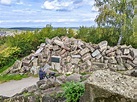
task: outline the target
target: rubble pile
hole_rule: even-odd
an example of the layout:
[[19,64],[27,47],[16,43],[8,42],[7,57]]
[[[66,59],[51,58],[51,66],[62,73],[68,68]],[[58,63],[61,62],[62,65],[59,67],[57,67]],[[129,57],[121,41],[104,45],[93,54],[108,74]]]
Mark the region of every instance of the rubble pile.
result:
[[45,65],[52,65],[51,57],[54,56],[59,56],[60,58],[59,65],[57,69],[56,70],[61,73],[82,73],[96,71],[96,70],[109,69],[115,71],[123,71],[126,73],[131,73],[135,72],[135,74],[137,74],[137,70],[136,72],[137,66],[137,49],[132,48],[132,46],[123,45],[111,47],[109,46],[107,41],[103,41],[98,44],[87,43],[79,39],[64,37],[58,38],[60,37],[56,37],[52,39],[50,39],[46,38],[45,43],[43,43],[39,46],[37,51],[35,52],[34,52],[20,61],[16,61],[16,63],[6,72],[9,73],[25,73],[29,71],[32,71],[33,73],[37,73],[38,68]]

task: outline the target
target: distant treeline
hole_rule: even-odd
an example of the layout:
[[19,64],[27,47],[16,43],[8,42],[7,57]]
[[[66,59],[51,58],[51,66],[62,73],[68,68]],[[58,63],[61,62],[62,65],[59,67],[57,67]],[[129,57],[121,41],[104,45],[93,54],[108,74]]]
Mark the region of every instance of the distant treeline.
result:
[[[14,27],[12,28],[6,28],[10,30],[10,29],[13,30],[20,30],[31,31],[40,30],[44,28],[38,28],[32,27],[34,28],[28,27]],[[68,28],[73,29],[79,29],[79,27],[66,27],[65,28],[70,29]],[[54,28],[52,29],[64,28],[65,27],[52,27]]]

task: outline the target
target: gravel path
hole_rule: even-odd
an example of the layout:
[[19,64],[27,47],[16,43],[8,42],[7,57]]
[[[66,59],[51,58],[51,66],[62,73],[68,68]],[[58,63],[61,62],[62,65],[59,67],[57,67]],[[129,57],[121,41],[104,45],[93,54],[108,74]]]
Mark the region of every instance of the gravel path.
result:
[[30,78],[25,78],[21,80],[17,81],[12,81],[0,84],[0,95],[5,96],[11,97],[12,96],[16,94],[16,93],[20,93],[23,89],[32,85],[36,84],[36,83],[38,80],[38,78],[28,77]]

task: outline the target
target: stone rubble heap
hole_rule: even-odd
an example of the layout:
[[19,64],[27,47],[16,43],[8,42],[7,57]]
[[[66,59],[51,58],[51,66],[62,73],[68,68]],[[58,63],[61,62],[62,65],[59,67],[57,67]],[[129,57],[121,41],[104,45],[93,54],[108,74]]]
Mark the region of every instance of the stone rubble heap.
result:
[[38,69],[38,66],[42,66],[46,64],[51,65],[51,56],[60,56],[61,58],[60,67],[61,67],[58,71],[58,72],[63,73],[80,73],[91,72],[96,70],[109,69],[115,71],[125,71],[125,72],[129,71],[131,72],[136,71],[137,67],[137,49],[132,48],[132,46],[123,45],[111,47],[109,46],[107,41],[103,41],[98,44],[87,43],[79,39],[64,37],[58,38],[60,37],[53,37],[55,38],[51,39],[46,38],[45,43],[43,43],[39,46],[37,51],[31,54],[20,61],[16,61],[16,62],[12,67],[11,69],[6,72],[9,73],[24,73],[29,71],[33,68]]

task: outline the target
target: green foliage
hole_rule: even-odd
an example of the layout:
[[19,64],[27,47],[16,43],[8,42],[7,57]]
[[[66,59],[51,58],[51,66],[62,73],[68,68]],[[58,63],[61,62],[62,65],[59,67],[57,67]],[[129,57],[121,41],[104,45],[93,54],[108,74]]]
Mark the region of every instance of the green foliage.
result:
[[6,38],[8,38],[4,36],[0,36],[0,46],[4,44],[6,42]]
[[[134,0],[95,0],[95,4],[99,9],[99,14],[95,21],[96,21],[99,27],[112,27],[116,28],[115,31],[117,34],[118,32],[120,36],[121,35],[124,40],[123,42],[125,43],[129,42],[130,36],[134,35],[133,34],[133,25],[132,21],[133,23],[134,13]],[[120,40],[119,44],[121,42]]]
[[84,90],[84,85],[77,82],[68,82],[64,84],[63,85],[64,94],[66,98],[66,101],[69,102],[78,102],[80,98],[83,94],[85,89]]
[[[44,42],[45,42],[45,38],[47,38],[47,37],[51,39],[52,38],[56,36],[60,37],[62,36],[66,36],[68,33],[67,34],[67,30],[66,28],[62,28],[52,29],[54,28],[50,25],[47,25],[46,27],[40,30],[35,30],[34,32],[30,31],[24,31],[20,34],[17,34],[17,32],[14,36],[0,37],[0,69],[3,69],[3,66],[5,70],[7,68],[4,66],[9,66],[10,64],[8,63],[13,62],[17,59],[19,59],[26,56],[31,53],[32,50],[36,50],[39,45]],[[71,30],[69,30],[69,36],[73,36],[73,31]],[[5,45],[4,47],[2,46]]]
[[[8,48],[4,48],[0,53],[0,71],[2,71],[7,68],[7,66],[11,65],[18,57],[18,56],[20,53],[21,52],[19,48],[15,47],[6,47]],[[3,69],[1,69],[2,67]],[[5,68],[3,68],[3,67],[4,67]]]
[[[1,73],[7,69],[15,63],[15,59],[12,59],[8,60],[4,59],[5,61],[1,63],[0,64],[1,65],[3,66],[0,68],[0,73]],[[1,58],[0,60],[1,62]]]
[[12,80],[22,80],[20,79],[28,77],[25,73],[24,75],[14,74],[16,75],[12,74],[14,75],[0,75],[0,83],[6,82]]
[[75,37],[75,33],[73,29],[69,28],[68,30],[68,34],[67,35],[69,38],[74,37]]
[[97,43],[98,43],[104,40],[107,40],[109,44],[109,45],[113,46],[111,45],[116,45],[117,44],[117,40],[119,36],[119,34],[113,31],[115,31],[115,28],[111,28],[107,27],[109,28],[105,28],[97,27],[98,28],[92,27],[89,28],[85,27],[80,27],[80,29],[79,29],[77,34],[76,37],[76,38],[81,39],[84,41],[88,42]]

